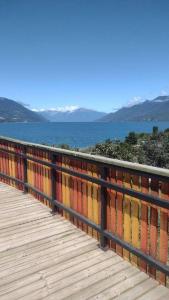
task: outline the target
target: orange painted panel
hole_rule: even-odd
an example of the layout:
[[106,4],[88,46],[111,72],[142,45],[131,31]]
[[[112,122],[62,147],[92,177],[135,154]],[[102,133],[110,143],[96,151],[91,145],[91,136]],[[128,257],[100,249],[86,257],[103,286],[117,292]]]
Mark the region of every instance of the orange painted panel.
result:
[[[140,237],[141,235],[140,246],[141,250],[145,253],[148,254],[148,242],[149,234],[148,217],[148,205],[145,201],[141,201],[141,228]],[[149,192],[149,178],[147,177],[143,177],[142,175],[141,180],[141,191],[146,194],[147,193]],[[147,264],[144,260],[140,260],[140,266],[141,270],[147,272]]]

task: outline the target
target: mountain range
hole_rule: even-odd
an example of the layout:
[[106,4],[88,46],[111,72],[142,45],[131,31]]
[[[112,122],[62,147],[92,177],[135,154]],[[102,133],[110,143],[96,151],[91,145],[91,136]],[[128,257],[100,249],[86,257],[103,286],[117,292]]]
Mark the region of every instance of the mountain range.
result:
[[42,122],[46,121],[43,116],[39,115],[36,113],[28,109],[19,103],[10,99],[2,97],[0,97],[0,122]]
[[152,100],[146,100],[143,102],[134,105],[129,107],[123,107],[117,111],[113,113],[110,113],[97,121],[102,122],[111,122],[118,121],[116,122],[123,121],[169,121],[169,96],[159,96]]
[[137,121],[169,121],[169,96],[159,96],[152,100],[146,100],[140,103],[127,107],[123,107],[115,112],[107,114],[103,112],[99,112],[95,110],[88,109],[71,106],[72,107],[49,109],[31,110],[26,107],[22,104],[8,98],[0,97],[0,122],[49,122],[92,122],[96,121],[101,122]]
[[95,121],[100,118],[104,117],[107,114],[103,112],[97,112],[99,111],[84,108],[80,108],[76,107],[72,109],[72,107],[66,109],[65,110],[57,109],[41,110],[37,112],[40,116],[42,116],[46,119],[51,122],[91,122]]
[[31,110],[26,107],[21,103],[4,97],[0,97],[0,123],[5,122],[61,122],[92,122],[97,120],[101,118],[107,114],[105,113],[94,110],[72,106],[63,108],[49,109],[42,109],[36,110],[38,109]]

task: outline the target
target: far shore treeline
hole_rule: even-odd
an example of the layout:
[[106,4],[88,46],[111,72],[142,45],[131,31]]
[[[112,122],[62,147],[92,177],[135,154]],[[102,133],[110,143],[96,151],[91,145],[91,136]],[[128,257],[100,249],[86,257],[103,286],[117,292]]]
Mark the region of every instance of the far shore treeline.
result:
[[103,142],[97,144],[93,146],[86,148],[73,148],[66,144],[57,145],[57,147],[70,150],[79,151],[92,154],[100,155],[116,159],[128,161],[133,162],[159,167],[165,168],[169,168],[169,128],[163,131],[159,131],[158,127],[154,126],[151,133],[137,133],[133,131],[126,136],[124,141],[116,140],[112,140],[108,139]]

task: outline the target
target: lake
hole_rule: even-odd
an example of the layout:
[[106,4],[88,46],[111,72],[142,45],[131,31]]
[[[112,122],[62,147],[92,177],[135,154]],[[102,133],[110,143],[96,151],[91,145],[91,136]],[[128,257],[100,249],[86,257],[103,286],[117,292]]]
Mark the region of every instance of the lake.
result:
[[153,126],[158,126],[160,131],[169,128],[169,122],[124,122],[102,123],[97,123],[91,122],[93,123],[0,123],[0,135],[4,136],[37,143],[43,143],[53,145],[58,145],[62,143],[68,144],[73,147],[86,147],[105,140],[109,138],[112,139],[119,139],[123,140],[127,134],[131,131],[140,132],[151,132]]

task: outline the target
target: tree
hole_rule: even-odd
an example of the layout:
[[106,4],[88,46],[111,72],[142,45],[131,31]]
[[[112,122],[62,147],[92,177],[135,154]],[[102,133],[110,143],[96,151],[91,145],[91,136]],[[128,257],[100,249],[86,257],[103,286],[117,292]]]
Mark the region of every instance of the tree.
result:
[[61,148],[67,150],[72,150],[70,146],[67,144],[63,144],[65,143],[61,144],[60,143],[59,148]]
[[169,134],[169,128],[168,128],[164,130],[164,133]]
[[135,132],[129,132],[128,136],[125,138],[125,142],[128,144],[132,145],[136,145],[137,143],[137,136]]
[[154,138],[157,138],[158,134],[158,126],[153,126],[153,130],[152,135]]

